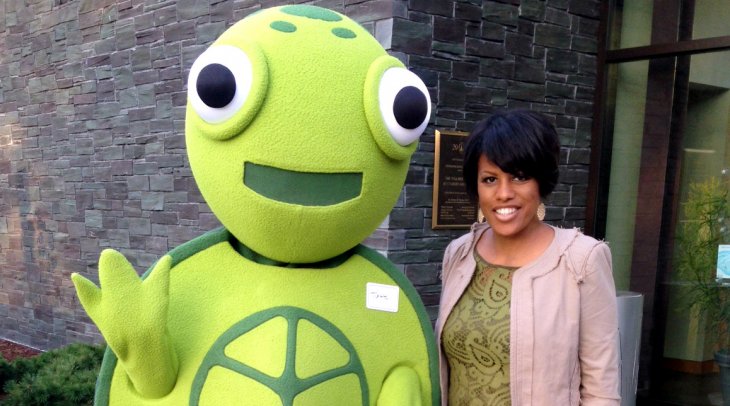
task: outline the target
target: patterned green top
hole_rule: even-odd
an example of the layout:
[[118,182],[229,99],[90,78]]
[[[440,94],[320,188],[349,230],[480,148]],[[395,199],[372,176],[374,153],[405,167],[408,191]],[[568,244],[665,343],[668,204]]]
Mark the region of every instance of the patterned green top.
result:
[[502,406],[511,404],[510,391],[509,347],[511,284],[514,268],[499,267],[486,262],[475,250],[474,254],[477,265],[473,278],[446,321],[443,331],[443,346],[449,366],[450,374],[448,394],[449,404],[454,406],[469,405]]

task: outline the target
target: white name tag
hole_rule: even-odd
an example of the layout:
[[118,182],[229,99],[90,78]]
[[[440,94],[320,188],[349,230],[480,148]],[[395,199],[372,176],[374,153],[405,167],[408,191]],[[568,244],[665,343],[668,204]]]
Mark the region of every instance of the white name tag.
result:
[[371,282],[366,284],[366,307],[370,309],[391,312],[397,312],[399,303],[399,290],[398,286],[373,283]]

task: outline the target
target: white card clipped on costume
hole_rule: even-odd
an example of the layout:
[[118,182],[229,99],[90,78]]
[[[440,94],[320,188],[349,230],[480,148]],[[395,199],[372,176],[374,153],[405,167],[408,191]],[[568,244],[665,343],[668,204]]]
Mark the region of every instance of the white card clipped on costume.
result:
[[391,312],[398,312],[399,298],[399,287],[394,285],[387,285],[370,282],[366,284],[366,307],[369,309]]

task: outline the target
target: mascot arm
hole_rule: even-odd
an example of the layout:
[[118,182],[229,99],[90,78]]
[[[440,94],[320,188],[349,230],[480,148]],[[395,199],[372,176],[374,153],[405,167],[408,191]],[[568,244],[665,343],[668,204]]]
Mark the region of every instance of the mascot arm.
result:
[[419,406],[423,405],[421,394],[420,380],[415,370],[406,366],[398,366],[389,372],[382,386],[380,393],[378,397],[377,406]]
[[133,267],[120,252],[108,249],[102,252],[99,262],[99,273],[100,289],[92,282],[78,274],[73,274],[72,279],[82,305],[101,332],[107,343],[117,357],[138,393],[144,398],[159,398],[169,393],[174,386],[177,378],[178,365],[176,355],[171,344],[167,326],[169,295],[169,274],[172,261],[170,256],[164,256],[155,265],[148,277],[143,280],[138,277]]

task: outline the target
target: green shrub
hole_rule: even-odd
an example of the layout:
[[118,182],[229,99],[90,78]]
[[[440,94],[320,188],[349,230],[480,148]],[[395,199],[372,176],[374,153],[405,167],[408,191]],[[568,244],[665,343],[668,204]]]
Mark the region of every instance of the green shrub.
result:
[[3,358],[2,354],[0,354],[0,388],[1,390],[7,380],[11,379],[14,374],[12,365],[8,361]]
[[92,405],[96,381],[104,350],[100,347],[81,344],[73,344],[66,347],[44,353],[35,357],[15,359],[11,364],[4,360],[0,361],[0,384],[7,395],[0,403],[9,406],[72,405]]

